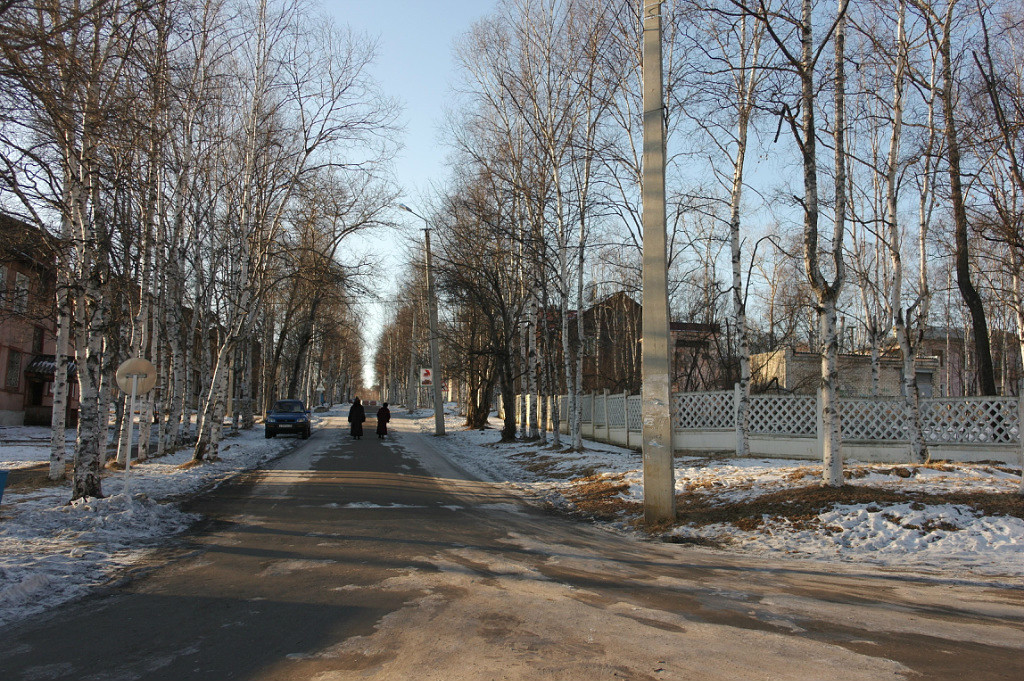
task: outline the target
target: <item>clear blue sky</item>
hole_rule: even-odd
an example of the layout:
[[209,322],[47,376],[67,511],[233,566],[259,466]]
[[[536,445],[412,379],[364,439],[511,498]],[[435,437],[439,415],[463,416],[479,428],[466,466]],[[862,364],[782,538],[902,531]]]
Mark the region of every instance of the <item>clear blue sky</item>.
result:
[[[378,55],[373,70],[384,93],[398,100],[403,107],[402,122],[405,129],[401,139],[403,147],[394,165],[396,179],[403,192],[402,201],[417,209],[421,206],[433,183],[442,184],[447,171],[444,164],[446,149],[439,141],[439,129],[443,121],[446,102],[450,100],[450,88],[456,77],[452,48],[457,38],[467,32],[475,21],[491,11],[496,4],[496,0],[393,0],[389,3],[347,0],[321,0],[322,8],[339,24],[367,34],[378,41]],[[366,250],[374,252],[385,265],[382,269],[391,273],[390,280],[377,282],[377,289],[383,297],[394,294],[395,274],[401,268],[405,250],[392,238],[375,238],[366,244]],[[372,348],[384,324],[384,307],[371,304],[362,333],[367,344],[364,371],[367,386],[372,379]],[[396,211],[396,219],[408,218],[413,227],[414,217]]]
[[405,201],[411,205],[418,204],[418,199],[428,192],[432,181],[443,181],[445,149],[438,143],[438,129],[443,120],[445,102],[449,97],[455,71],[452,49],[455,40],[469,29],[474,22],[492,10],[496,3],[492,0],[393,0],[389,2],[356,2],[352,0],[321,0],[322,6],[338,23],[366,33],[379,41],[378,57],[374,70],[385,93],[398,99],[404,107],[403,121],[405,125],[404,148],[395,164],[397,179],[405,193]]

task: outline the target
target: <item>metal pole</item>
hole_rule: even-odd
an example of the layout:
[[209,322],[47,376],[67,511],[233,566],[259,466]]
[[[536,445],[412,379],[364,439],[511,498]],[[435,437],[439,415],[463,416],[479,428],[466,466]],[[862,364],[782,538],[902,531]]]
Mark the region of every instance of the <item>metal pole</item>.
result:
[[432,386],[435,417],[435,436],[445,436],[445,430],[441,389],[441,376],[438,343],[437,320],[437,304],[433,280],[432,261],[430,242],[430,233],[429,222],[425,231],[425,252],[428,304],[429,338],[429,345],[431,357]]
[[643,15],[643,81],[644,139],[642,193],[643,209],[643,302],[642,325],[642,384],[644,507],[646,523],[651,524],[675,521],[675,509],[671,406],[670,341],[667,277],[667,253],[665,187],[665,115],[663,98],[661,0],[641,0]]
[[[129,492],[130,473],[132,454],[131,450],[132,446],[132,439],[135,431],[134,422],[134,416],[138,386],[139,374],[131,374],[132,386],[129,413],[129,430],[128,443],[125,462],[124,481],[124,495],[129,504],[131,500]],[[139,426],[141,431],[141,419]]]
[[412,328],[410,338],[410,371],[408,385],[408,393],[407,404],[409,414],[414,414],[418,406],[418,385],[417,356],[415,344],[416,324],[416,309],[414,305],[412,316]]

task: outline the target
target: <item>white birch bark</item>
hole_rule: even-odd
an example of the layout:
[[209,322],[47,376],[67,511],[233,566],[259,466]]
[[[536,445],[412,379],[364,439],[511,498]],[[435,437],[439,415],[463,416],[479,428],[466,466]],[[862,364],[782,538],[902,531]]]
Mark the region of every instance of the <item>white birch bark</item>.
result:
[[539,439],[538,422],[538,380],[539,360],[537,332],[540,312],[536,291],[531,292],[528,327],[529,331],[527,350],[527,389],[528,429],[527,440],[535,440]]
[[[58,263],[56,279],[56,299],[57,331],[55,355],[55,369],[53,385],[53,403],[51,423],[50,463],[48,476],[50,480],[59,480],[66,476],[66,419],[69,403],[70,382],[68,376],[68,358],[71,322],[71,311],[69,299],[69,281],[68,272],[70,265],[67,254],[62,251],[62,256]],[[61,221],[61,235],[63,243],[67,243],[71,233],[71,226],[69,217],[65,215]]]
[[[897,187],[898,160],[904,112],[904,82],[908,50],[905,32],[906,5],[901,2],[897,22],[897,46],[898,52],[894,82],[893,109],[893,124],[886,167],[885,187],[886,195],[886,218],[889,233],[888,242],[892,267],[892,288],[889,307],[894,333],[901,352],[903,368],[903,390],[912,460],[917,463],[924,463],[929,459],[921,425],[920,395],[916,374],[916,348],[910,337],[911,315],[913,307],[906,308],[902,305],[903,295],[903,268],[901,252],[902,240],[898,220]],[[927,287],[927,280],[925,276],[921,282]]]
[[760,45],[760,33],[756,34],[748,44],[747,35],[747,16],[741,18],[739,42],[740,63],[734,76],[737,120],[736,137],[736,152],[732,162],[734,170],[730,198],[730,217],[729,221],[732,271],[732,298],[737,337],[739,366],[739,403],[736,408],[737,457],[749,456],[750,352],[747,324],[746,299],[742,278],[741,225],[742,191],[744,184],[744,170],[748,139],[749,120],[753,107],[757,77],[756,70]]

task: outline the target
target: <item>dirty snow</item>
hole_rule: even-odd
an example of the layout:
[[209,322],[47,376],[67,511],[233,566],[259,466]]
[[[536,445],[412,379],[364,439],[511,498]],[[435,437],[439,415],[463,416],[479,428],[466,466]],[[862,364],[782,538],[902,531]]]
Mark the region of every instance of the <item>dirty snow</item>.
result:
[[[725,547],[756,553],[874,564],[894,568],[964,571],[1017,578],[1024,575],[1024,520],[1013,517],[987,517],[966,506],[947,504],[874,504],[835,506],[812,522],[792,523],[784,519],[768,519],[755,531],[743,531],[733,525],[677,526],[669,534],[676,537],[707,539]],[[642,473],[639,453],[604,443],[586,442],[586,452],[563,452],[538,442],[496,445],[501,422],[492,418],[490,430],[462,431],[459,419],[449,416],[445,450],[461,467],[491,481],[502,481],[532,496],[541,496],[558,505],[566,505],[565,490],[580,476],[595,476],[624,481],[629,486],[621,495],[625,500],[642,501]],[[740,502],[789,488],[816,484],[821,478],[821,465],[799,460],[676,457],[675,482],[676,492],[698,491],[719,502]],[[983,464],[954,464],[931,467],[846,462],[846,469],[854,473],[848,484],[900,490],[936,493],[981,492],[1014,495],[1020,490],[1020,470]],[[433,430],[433,418],[421,418],[417,423],[423,432]]]
[[[68,504],[71,495],[70,482],[28,491],[7,488],[0,503],[0,626],[63,603],[113,579],[120,570],[144,562],[154,546],[189,527],[197,518],[180,510],[175,502],[183,496],[224,481],[241,470],[250,469],[296,445],[298,439],[281,437],[266,440],[261,427],[222,440],[219,461],[187,469],[179,468],[192,457],[188,448],[171,455],[132,466],[129,484],[131,502],[124,497],[124,472],[110,472],[103,480],[104,499],[84,499]],[[0,431],[0,471],[36,465],[49,459],[49,436],[46,428],[20,427]]]

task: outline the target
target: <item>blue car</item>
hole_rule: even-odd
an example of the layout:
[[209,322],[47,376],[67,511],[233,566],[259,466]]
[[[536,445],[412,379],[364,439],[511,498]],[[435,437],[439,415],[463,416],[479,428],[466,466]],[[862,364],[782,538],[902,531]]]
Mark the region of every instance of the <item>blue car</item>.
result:
[[290,399],[288,400],[278,400],[267,414],[265,425],[265,438],[272,438],[278,433],[297,433],[304,439],[310,437],[311,429],[309,413],[301,400]]

